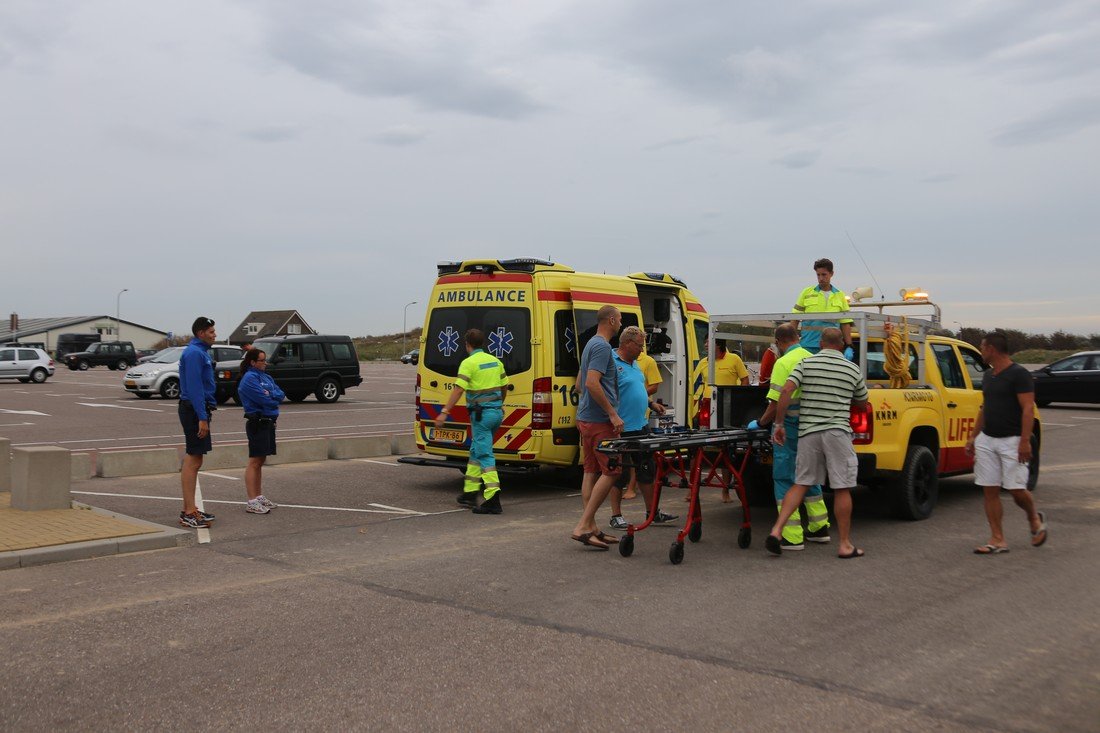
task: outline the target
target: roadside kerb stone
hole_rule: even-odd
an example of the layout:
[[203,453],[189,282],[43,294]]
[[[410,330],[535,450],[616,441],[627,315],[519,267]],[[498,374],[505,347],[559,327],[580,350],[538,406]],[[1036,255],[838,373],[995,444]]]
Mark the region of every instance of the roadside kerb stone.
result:
[[267,460],[267,465],[275,465],[298,462],[326,461],[329,456],[329,438],[304,438],[291,440],[278,440],[277,445],[277,455],[269,456]]
[[104,478],[155,474],[174,473],[180,470],[180,460],[176,448],[156,448],[135,450],[101,452],[98,456],[97,475]]
[[12,491],[11,496],[11,507],[23,511],[34,511],[54,509],[67,509],[71,507],[71,454],[69,450],[54,446],[32,446],[12,449],[11,468]]
[[396,434],[391,437],[391,453],[395,455],[404,455],[418,452],[414,435],[408,434]]
[[0,492],[10,492],[12,487],[11,462],[11,443],[10,439],[4,438],[0,438]]
[[93,475],[92,455],[88,453],[71,453],[71,481],[78,481],[90,479]]
[[391,442],[389,436],[349,436],[329,438],[328,459],[350,459],[372,457],[387,456],[391,454]]
[[227,445],[215,445],[211,451],[204,455],[202,470],[215,469],[240,468],[246,467],[248,460],[248,444],[229,444]]

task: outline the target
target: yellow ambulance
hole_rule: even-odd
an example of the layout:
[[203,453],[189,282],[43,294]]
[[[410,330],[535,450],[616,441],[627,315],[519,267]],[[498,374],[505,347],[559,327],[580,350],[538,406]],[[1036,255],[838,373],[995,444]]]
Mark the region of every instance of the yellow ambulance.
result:
[[464,332],[478,327],[486,336],[486,350],[503,361],[510,383],[502,424],[496,434],[494,449],[500,470],[516,472],[544,465],[571,466],[578,462],[579,433],[576,424],[578,357],[596,329],[596,313],[602,305],[615,305],[622,313],[623,326],[639,325],[647,334],[647,350],[660,367],[663,381],[654,397],[673,409],[679,425],[698,424],[699,402],[693,398],[693,376],[705,346],[708,329],[708,312],[681,280],[663,273],[637,273],[625,276],[582,273],[563,265],[537,259],[471,260],[438,263],[438,276],[430,296],[420,343],[414,430],[417,446],[425,455],[405,457],[403,463],[465,467],[470,439],[469,417],[461,400],[444,426],[436,429],[433,422],[452,391],[459,364],[466,356]]

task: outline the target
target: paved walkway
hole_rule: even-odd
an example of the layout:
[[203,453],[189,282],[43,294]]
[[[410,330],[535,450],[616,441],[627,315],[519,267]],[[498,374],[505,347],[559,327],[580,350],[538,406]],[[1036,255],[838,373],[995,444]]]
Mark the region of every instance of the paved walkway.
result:
[[0,492],[0,569],[123,552],[178,546],[181,538],[192,534],[76,503],[72,509],[25,511],[12,509],[10,492]]

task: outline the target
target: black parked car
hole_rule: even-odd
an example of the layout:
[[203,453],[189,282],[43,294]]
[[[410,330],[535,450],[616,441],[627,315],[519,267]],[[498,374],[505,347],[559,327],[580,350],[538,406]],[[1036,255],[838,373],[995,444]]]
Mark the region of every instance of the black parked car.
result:
[[1100,403],[1100,350],[1075,354],[1032,372],[1035,385],[1035,401],[1040,406],[1046,406],[1053,402],[1090,403]]
[[419,349],[414,349],[400,357],[400,363],[418,365],[419,361]]
[[[263,350],[267,356],[267,372],[286,394],[289,401],[299,402],[313,393],[321,403],[335,403],[348,387],[357,386],[362,383],[357,353],[350,337],[327,335],[301,335],[296,336],[266,337],[255,342],[251,348]],[[222,403],[231,398],[237,400],[236,392],[240,366],[239,361],[223,361],[216,365],[216,393],[218,401]]]
[[65,355],[65,362],[70,370],[86,370],[95,366],[105,365],[112,370],[125,370],[137,363],[137,356],[132,342],[126,341],[95,342],[87,347],[87,351],[72,352]]

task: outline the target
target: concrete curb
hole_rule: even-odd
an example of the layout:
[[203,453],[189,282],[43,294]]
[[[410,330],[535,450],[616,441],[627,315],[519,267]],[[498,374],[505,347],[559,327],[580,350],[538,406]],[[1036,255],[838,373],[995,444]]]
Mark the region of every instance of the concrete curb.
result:
[[101,515],[118,519],[137,525],[157,529],[155,533],[95,540],[6,552],[0,552],[0,570],[10,569],[134,552],[190,546],[195,544],[195,534],[191,531],[168,527],[90,506],[74,501],[72,507],[87,509]]

